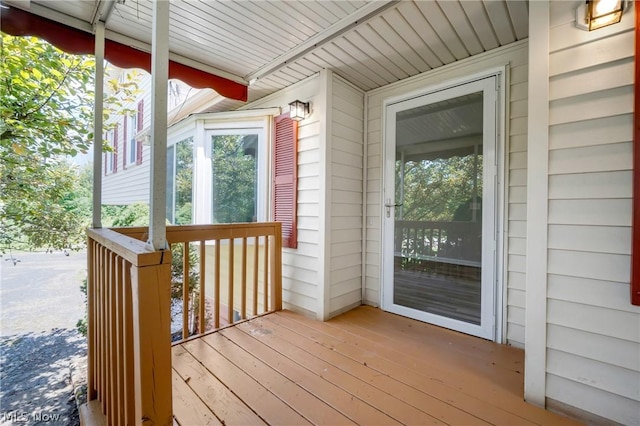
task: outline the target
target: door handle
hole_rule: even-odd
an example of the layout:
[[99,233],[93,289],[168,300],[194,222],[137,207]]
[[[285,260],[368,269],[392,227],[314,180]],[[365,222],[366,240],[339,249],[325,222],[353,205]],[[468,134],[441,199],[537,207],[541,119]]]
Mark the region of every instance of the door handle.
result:
[[403,205],[403,203],[394,203],[392,204],[389,198],[385,204],[386,210],[386,214],[387,218],[389,218],[391,214],[391,208],[394,207],[399,207]]

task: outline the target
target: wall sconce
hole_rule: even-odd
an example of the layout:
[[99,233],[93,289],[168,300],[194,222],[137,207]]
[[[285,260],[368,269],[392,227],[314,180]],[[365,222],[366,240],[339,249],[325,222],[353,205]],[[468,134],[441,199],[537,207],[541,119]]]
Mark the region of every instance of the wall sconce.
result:
[[290,118],[296,121],[300,121],[304,119],[309,115],[310,109],[310,103],[306,101],[306,103],[299,100],[296,100],[288,104],[290,107]]
[[627,0],[586,0],[586,3],[579,6],[576,10],[576,27],[590,31],[620,22],[627,4]]

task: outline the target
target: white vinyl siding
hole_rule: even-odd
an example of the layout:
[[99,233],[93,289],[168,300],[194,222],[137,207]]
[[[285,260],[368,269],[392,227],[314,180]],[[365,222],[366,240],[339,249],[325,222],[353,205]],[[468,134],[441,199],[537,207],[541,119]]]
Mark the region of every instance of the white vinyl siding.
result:
[[[128,144],[127,137],[124,133],[123,115],[114,115],[109,119],[118,123],[118,147],[119,151],[117,173],[110,174],[103,179],[102,196],[104,205],[126,205],[136,203],[149,203],[150,193],[150,148],[148,144],[143,145],[142,164],[128,163],[128,158],[130,154],[130,146],[126,147],[127,165],[123,170],[123,163],[124,143]],[[144,112],[143,129],[149,128],[151,119],[151,76],[144,72],[138,87],[143,95],[128,106],[128,108],[135,111],[140,100],[144,98]],[[127,132],[130,133],[130,117],[124,117],[127,121]]]
[[320,286],[324,284],[323,279],[321,254],[324,249],[324,236],[320,233],[321,211],[321,193],[324,189],[325,172],[320,134],[325,115],[324,108],[326,102],[318,74],[302,82],[246,106],[242,109],[278,107],[284,112],[288,111],[288,104],[297,99],[311,103],[311,115],[299,123],[298,132],[298,249],[283,248],[283,301],[285,308],[292,309],[315,317],[319,311],[319,298]]
[[506,301],[504,306],[506,321],[506,342],[520,347],[524,347],[525,255],[526,229],[527,139],[527,42],[518,43],[451,64],[368,93],[367,149],[366,274],[365,302],[374,305],[380,304],[381,280],[381,249],[382,175],[383,153],[382,142],[383,100],[417,91],[499,66],[508,65],[509,72],[506,110],[508,114],[506,146],[508,165],[506,192],[507,201],[505,230],[507,234],[505,245],[506,258],[504,276]]
[[364,93],[333,74],[331,91],[330,162],[330,177],[327,183],[330,190],[330,242],[327,257],[330,263],[329,270],[329,316],[334,316],[360,304],[362,293],[362,213],[363,191],[363,129]]
[[624,424],[637,424],[640,416],[640,308],[631,305],[629,297],[632,195],[632,137],[634,44],[633,39],[633,13],[625,13],[622,23],[593,32],[577,30],[571,12],[576,4],[572,2],[552,2],[551,7],[549,105],[549,180],[546,397]]

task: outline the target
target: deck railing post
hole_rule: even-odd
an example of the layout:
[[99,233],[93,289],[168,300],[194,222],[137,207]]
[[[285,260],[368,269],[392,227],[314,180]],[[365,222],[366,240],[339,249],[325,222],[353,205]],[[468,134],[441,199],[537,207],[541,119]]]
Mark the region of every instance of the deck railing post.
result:
[[132,283],[134,357],[134,381],[136,424],[145,425],[172,425],[172,412],[171,333],[170,331],[171,251],[165,251],[160,264],[142,267],[132,266],[131,274]]
[[272,296],[273,310],[277,311],[282,310],[282,240],[281,223],[277,222],[275,226],[274,236],[273,253],[271,257],[272,261]]

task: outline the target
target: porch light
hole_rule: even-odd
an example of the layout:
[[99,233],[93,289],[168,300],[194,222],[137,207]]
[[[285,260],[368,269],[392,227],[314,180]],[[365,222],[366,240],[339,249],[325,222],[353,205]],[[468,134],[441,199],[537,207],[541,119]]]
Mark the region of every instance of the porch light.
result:
[[303,102],[299,100],[296,100],[288,104],[290,107],[290,118],[296,121],[300,121],[304,119],[309,115],[310,107],[309,102]]
[[585,4],[580,5],[576,10],[576,27],[590,31],[620,22],[627,2],[627,0],[587,0]]

